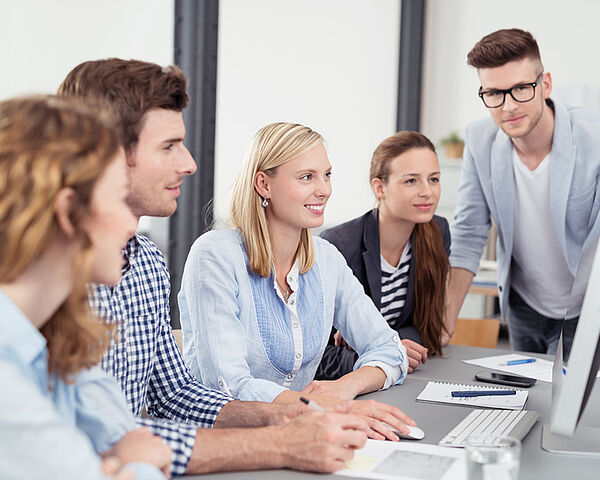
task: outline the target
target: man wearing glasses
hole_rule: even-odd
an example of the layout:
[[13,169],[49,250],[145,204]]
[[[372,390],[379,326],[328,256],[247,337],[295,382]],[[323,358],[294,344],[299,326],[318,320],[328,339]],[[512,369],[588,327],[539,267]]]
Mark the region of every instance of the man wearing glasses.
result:
[[498,229],[498,284],[502,316],[508,317],[511,345],[516,350],[547,353],[555,353],[563,324],[564,347],[567,355],[572,341],[600,228],[598,180],[600,176],[600,111],[567,107],[551,100],[552,80],[550,73],[544,71],[537,43],[530,33],[517,29],[495,31],[481,39],[468,54],[468,64],[476,68],[481,84],[478,94],[491,117],[473,123],[467,127],[462,173],[452,231],[451,275],[446,323],[451,332],[478,265],[493,217]]

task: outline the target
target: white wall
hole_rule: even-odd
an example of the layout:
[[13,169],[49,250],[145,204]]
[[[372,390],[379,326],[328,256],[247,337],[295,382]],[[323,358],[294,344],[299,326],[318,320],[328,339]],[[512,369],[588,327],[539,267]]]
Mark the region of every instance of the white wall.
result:
[[466,65],[466,56],[475,43],[485,35],[501,28],[521,28],[530,31],[538,41],[545,70],[552,73],[554,88],[553,98],[575,104],[586,103],[595,108],[600,107],[600,64],[596,51],[600,41],[598,22],[600,15],[600,2],[593,0],[427,0],[422,110],[422,131],[436,142],[452,130],[462,131],[469,122],[487,114],[477,94],[479,83],[475,69]]
[[[600,2],[592,0],[464,0],[427,0],[422,100],[422,132],[436,142],[453,130],[463,131],[468,123],[488,114],[477,95],[479,83],[476,71],[466,64],[467,53],[483,36],[501,28],[521,28],[530,31],[538,41],[545,70],[552,73],[554,89],[552,97],[557,100],[573,104],[584,104],[596,108],[600,108],[600,65],[595,50],[600,41],[598,22],[600,15]],[[442,162],[442,198],[438,212],[451,220],[459,176],[460,162]],[[468,295],[460,317],[481,317],[484,301],[481,295]]]
[[[282,120],[302,122],[314,127],[326,137],[334,174],[334,193],[326,214],[326,226],[357,216],[373,204],[367,179],[369,159],[378,142],[395,131],[395,122],[400,0],[220,0],[219,59],[216,154],[216,205],[218,214],[226,217],[231,185],[253,134],[264,124]],[[600,65],[595,52],[599,39],[597,20],[600,16],[600,3],[593,0],[427,0],[422,122],[422,131],[436,141],[453,129],[463,130],[467,123],[486,114],[476,94],[479,84],[475,71],[466,65],[466,53],[484,35],[496,29],[515,26],[528,29],[538,38],[546,70],[553,74],[556,98],[575,103],[589,102],[598,106],[600,101]],[[173,0],[0,0],[0,99],[32,92],[53,92],[70,69],[84,60],[116,56],[141,59],[167,65],[173,61]],[[143,228],[154,227],[157,242],[166,248],[166,219],[144,219]]]
[[[174,0],[0,0],[0,68],[2,73],[0,83],[0,100],[19,95],[34,93],[53,93],[70,70],[83,61],[109,57],[134,58],[164,65],[173,63],[174,21]],[[152,237],[164,251],[167,245],[168,224],[166,219],[141,218],[140,230],[152,232]]]
[[0,99],[28,93],[51,93],[55,91],[68,72],[75,66],[83,61],[114,56],[152,61],[161,64],[170,64],[173,60],[173,32],[174,0],[53,0],[0,0],[0,63],[2,70],[2,80],[0,84]]
[[254,133],[262,126],[277,121],[300,122],[314,128],[326,138],[329,155],[333,168],[333,194],[325,215],[325,225],[332,225],[356,216],[369,209],[373,202],[368,180],[368,169],[372,152],[381,140],[395,132],[400,4],[399,0],[301,0],[220,0],[217,106],[215,201],[217,217],[227,218],[231,187]]

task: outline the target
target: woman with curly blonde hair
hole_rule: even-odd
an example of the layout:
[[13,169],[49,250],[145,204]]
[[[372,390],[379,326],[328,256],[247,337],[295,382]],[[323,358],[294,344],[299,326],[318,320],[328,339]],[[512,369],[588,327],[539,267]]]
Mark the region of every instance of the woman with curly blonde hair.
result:
[[144,478],[164,478],[159,470],[168,471],[171,450],[147,430],[137,430],[118,385],[97,366],[110,338],[108,327],[92,318],[88,309],[86,285],[88,281],[116,283],[120,277],[122,248],[135,229],[135,220],[125,203],[126,187],[124,155],[119,138],[107,120],[73,100],[48,96],[14,99],[0,102],[0,384],[7,386],[0,397],[0,478],[28,478],[97,479],[113,473],[128,479],[132,473]]

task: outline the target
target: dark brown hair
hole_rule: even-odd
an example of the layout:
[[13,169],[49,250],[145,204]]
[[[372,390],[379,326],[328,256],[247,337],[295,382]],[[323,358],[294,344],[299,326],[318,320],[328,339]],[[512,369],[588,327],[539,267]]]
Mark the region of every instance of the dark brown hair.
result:
[[162,67],[156,64],[137,60],[124,60],[117,58],[84,62],[73,69],[67,76],[59,88],[58,94],[83,97],[99,104],[111,112],[119,129],[125,149],[129,153],[136,146],[145,113],[151,109],[160,108],[181,111],[188,105],[189,98],[186,92],[187,81],[183,72],[176,66]]
[[467,64],[477,68],[492,68],[502,66],[509,62],[526,58],[536,59],[541,62],[541,57],[537,42],[529,32],[514,28],[499,30],[485,36],[474,46],[467,56]]
[[0,283],[10,283],[29,268],[40,256],[59,232],[54,210],[55,198],[62,189],[69,188],[77,194],[70,215],[81,249],[74,260],[72,289],[67,299],[41,328],[49,349],[48,368],[66,381],[75,373],[98,363],[110,339],[110,328],[92,318],[89,307],[86,286],[89,279],[92,258],[91,243],[81,224],[89,212],[92,193],[95,183],[115,157],[121,145],[116,130],[108,121],[75,99],[50,97],[27,97],[0,102]]
[[[442,354],[441,338],[442,332],[445,328],[443,322],[446,298],[446,283],[449,270],[449,260],[444,248],[441,232],[436,222],[432,218],[429,222],[415,225],[412,237],[415,260],[415,305],[412,317],[413,323],[421,335],[425,347],[433,354]],[[391,162],[400,155],[414,149],[427,149],[435,153],[435,147],[428,138],[418,132],[408,131],[401,131],[384,140],[375,150],[372,158],[370,170],[370,179],[379,178],[384,183],[388,181]]]

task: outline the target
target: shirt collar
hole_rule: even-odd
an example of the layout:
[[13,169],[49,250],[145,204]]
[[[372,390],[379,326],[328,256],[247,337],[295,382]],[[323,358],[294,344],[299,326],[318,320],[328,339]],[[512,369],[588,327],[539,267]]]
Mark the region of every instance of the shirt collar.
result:
[[[298,288],[299,264],[298,259],[296,259],[286,277],[289,286],[292,292],[296,292]],[[274,263],[272,264],[273,278],[273,286],[275,290],[279,292],[279,288],[276,282],[277,275]]]
[[32,364],[34,360],[46,351],[46,339],[17,306],[4,292],[0,290],[0,324],[0,335],[1,343],[8,345],[15,354],[26,364]]
[[124,262],[121,271],[122,275],[126,273],[130,270],[132,262],[137,254],[139,243],[138,239],[137,234],[130,238],[122,252]]

